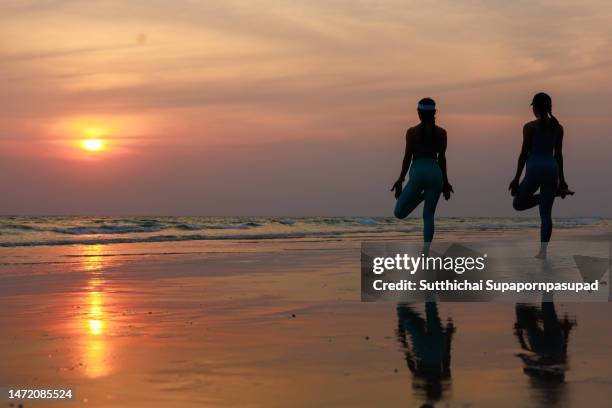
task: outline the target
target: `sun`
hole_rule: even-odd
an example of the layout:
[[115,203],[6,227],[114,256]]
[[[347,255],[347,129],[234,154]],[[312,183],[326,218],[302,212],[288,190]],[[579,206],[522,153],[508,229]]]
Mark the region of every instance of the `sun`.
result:
[[86,139],[81,141],[81,147],[86,150],[92,152],[98,152],[103,150],[105,145],[104,141],[100,139]]
[[105,149],[105,142],[103,138],[107,133],[105,129],[98,127],[88,127],[82,130],[84,138],[80,143],[83,149],[89,152],[99,152]]

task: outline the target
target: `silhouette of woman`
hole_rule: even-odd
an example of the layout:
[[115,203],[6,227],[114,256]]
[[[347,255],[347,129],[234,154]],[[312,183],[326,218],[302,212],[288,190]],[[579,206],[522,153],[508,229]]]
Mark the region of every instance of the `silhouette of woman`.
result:
[[516,316],[516,322],[514,328],[514,333],[521,347],[525,351],[516,355],[524,362],[523,372],[531,379],[531,385],[538,394],[543,406],[557,406],[563,397],[565,373],[568,369],[568,345],[570,332],[576,324],[576,320],[570,320],[566,314],[563,319],[559,318],[555,309],[555,304],[551,301],[543,301],[540,308],[534,305],[524,304],[517,304],[515,308]]
[[431,407],[444,397],[444,391],[450,387],[451,373],[450,369],[452,336],[455,332],[453,321],[449,318],[444,326],[440,318],[436,302],[425,302],[425,319],[418,313],[412,305],[399,303],[397,309],[398,324],[396,335],[404,354],[407,365],[413,376],[413,389],[416,395],[423,398],[426,402],[422,407]]
[[[447,134],[445,130],[435,124],[436,105],[434,100],[430,98],[424,98],[419,101],[417,110],[421,123],[408,129],[406,133],[406,147],[400,176],[391,189],[394,193],[397,200],[394,212],[396,217],[402,219],[408,216],[420,203],[424,201],[423,216],[423,235],[425,246],[423,253],[427,253],[434,234],[434,216],[440,193],[448,200],[453,190],[448,180],[445,154],[447,145]],[[402,185],[410,168],[410,177],[406,186],[402,190]]]
[[[537,93],[533,98],[531,105],[536,119],[524,125],[522,149],[519,156],[516,174],[509,187],[510,192],[514,197],[513,204],[514,210],[521,211],[539,206],[541,225],[540,235],[541,247],[537,257],[545,260],[547,248],[552,232],[552,207],[556,194],[564,198],[568,195],[572,195],[575,193],[569,190],[564,176],[562,146],[564,133],[563,128],[558,121],[552,114],[552,104],[551,97],[545,93]],[[523,169],[526,165],[525,178],[519,183]],[[534,193],[539,189],[539,194]]]

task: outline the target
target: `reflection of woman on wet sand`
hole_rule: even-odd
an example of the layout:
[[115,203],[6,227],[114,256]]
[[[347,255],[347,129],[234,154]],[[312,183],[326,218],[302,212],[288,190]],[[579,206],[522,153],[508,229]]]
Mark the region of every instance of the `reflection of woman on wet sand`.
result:
[[426,302],[425,307],[425,319],[409,305],[400,303],[397,307],[398,324],[397,337],[404,351],[407,365],[413,375],[415,392],[424,396],[428,403],[433,403],[440,400],[451,376],[450,367],[452,334],[456,331],[450,318],[443,328],[438,312],[437,304],[433,302]]
[[543,395],[546,405],[553,405],[560,400],[560,394],[567,369],[567,349],[570,331],[576,323],[569,320],[566,315],[562,320],[557,317],[554,302],[542,302],[541,309],[534,305],[516,304],[516,313],[515,334],[522,349],[528,352],[518,354],[524,364],[524,371],[532,381],[532,386],[537,389],[543,391]]

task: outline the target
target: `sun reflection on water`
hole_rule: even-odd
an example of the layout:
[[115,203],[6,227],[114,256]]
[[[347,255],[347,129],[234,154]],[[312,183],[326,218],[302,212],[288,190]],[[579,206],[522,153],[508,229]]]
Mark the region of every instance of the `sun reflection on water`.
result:
[[102,334],[104,330],[104,315],[103,304],[104,296],[102,292],[93,291],[88,293],[89,301],[89,333],[96,336]]
[[102,269],[105,265],[105,256],[104,245],[96,244],[98,245],[88,245],[84,247],[82,255],[83,257],[82,265],[82,269],[86,271],[98,271]]
[[105,292],[105,281],[103,273],[105,258],[103,254],[105,248],[101,245],[91,245],[84,248],[83,269],[88,272],[91,276],[85,289],[85,295],[86,313],[80,317],[84,320],[82,327],[83,353],[82,357],[86,375],[91,378],[101,377],[109,374],[112,368],[110,364],[110,345],[108,333],[109,318],[106,308],[108,292]]

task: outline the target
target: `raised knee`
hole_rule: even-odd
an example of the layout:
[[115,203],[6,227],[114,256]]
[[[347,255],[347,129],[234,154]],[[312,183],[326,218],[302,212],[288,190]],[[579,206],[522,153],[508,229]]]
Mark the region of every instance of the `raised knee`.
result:
[[524,208],[521,204],[519,200],[515,197],[512,204],[515,211],[520,211],[524,210]]
[[400,219],[404,219],[407,215],[405,212],[401,211],[401,209],[397,207],[394,210],[394,214],[396,218]]

